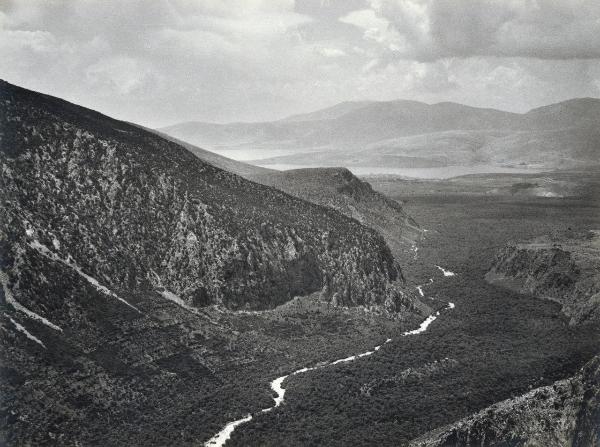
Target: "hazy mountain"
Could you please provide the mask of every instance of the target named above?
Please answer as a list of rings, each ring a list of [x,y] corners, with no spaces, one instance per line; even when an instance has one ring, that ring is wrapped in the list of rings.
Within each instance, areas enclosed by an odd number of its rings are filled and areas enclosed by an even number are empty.
[[[511,113],[492,109],[476,108],[448,102],[430,105],[413,101],[343,103],[333,107],[275,122],[255,123],[212,124],[189,122],[165,128],[161,130],[180,139],[211,149],[262,149],[257,158],[261,164],[288,164],[310,166],[426,167],[436,166],[489,164],[496,165],[535,165],[549,168],[584,165],[598,162],[598,149],[600,145],[600,99],[580,98],[534,109],[524,114]],[[276,156],[264,156],[265,149],[279,150]]]
[[[533,109],[524,115],[527,124],[534,128],[552,130],[575,127],[580,128],[596,127],[600,121],[600,99],[594,98],[577,98]]]
[[[329,119],[334,119],[352,111],[362,108],[373,103],[372,101],[346,101],[330,107],[307,113],[294,115],[284,118],[284,121],[311,121]]]

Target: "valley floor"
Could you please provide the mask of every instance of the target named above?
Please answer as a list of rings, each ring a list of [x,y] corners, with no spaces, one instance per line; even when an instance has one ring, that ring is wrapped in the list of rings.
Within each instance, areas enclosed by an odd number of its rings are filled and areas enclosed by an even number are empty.
[[[487,283],[484,278],[497,248],[512,240],[520,240],[567,229],[590,230],[600,228],[600,207],[591,197],[557,198],[445,193],[439,190],[433,193],[416,192],[407,196],[400,183],[395,193],[386,184],[386,193],[395,198],[407,200],[406,210],[427,229],[416,258],[405,269],[405,274],[415,285],[428,283],[429,278],[435,278],[435,282],[421,287],[427,298],[456,303],[456,310],[435,321],[423,335],[394,340],[385,351],[355,362],[309,372],[295,377],[286,384],[285,404],[236,430],[227,445],[399,445],[437,427],[454,421],[494,403],[571,375],[596,353],[600,335],[598,328],[591,326],[570,327],[556,303],[514,293]],[[457,273],[455,277],[445,277],[435,264]],[[330,340],[334,345],[342,340]]]

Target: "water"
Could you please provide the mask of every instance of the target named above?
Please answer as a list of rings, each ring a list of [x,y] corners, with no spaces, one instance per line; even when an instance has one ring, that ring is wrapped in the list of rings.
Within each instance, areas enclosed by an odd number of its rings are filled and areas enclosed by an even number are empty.
[[[450,276],[455,276],[455,273],[449,270],[447,270],[440,266],[436,265],[434,266],[439,269],[443,274],[443,275],[447,277]]]
[[[297,370],[287,375],[278,377],[272,381],[270,387],[276,393],[273,406],[261,410],[258,414],[272,411],[283,403],[286,390],[283,386],[284,381],[291,376],[301,374],[306,372],[339,364],[351,362],[359,358],[370,356],[381,349],[382,345],[378,345],[371,350],[314,367],[305,367]],[[244,417],[229,423],[218,433],[205,443],[205,447],[223,447],[230,438],[236,427],[249,421],[254,418],[251,413]],[[422,322],[418,328],[410,331],[404,332],[401,336],[406,336],[417,335],[425,332],[428,328],[440,315],[440,310],[429,316]],[[437,268],[441,270],[444,276],[454,276],[455,274],[436,265]],[[450,301],[444,310],[450,310],[455,308],[455,304]],[[389,338],[383,344],[389,344],[393,339]],[[421,296],[425,296],[420,288],[419,289]],[[429,283],[433,283],[432,278]]]
[[[271,383],[271,388],[277,395],[273,398],[275,403],[272,407],[265,408],[261,410],[259,414],[269,412],[280,406],[284,402],[284,398],[286,390],[283,386],[283,382],[290,376],[301,374],[310,371],[344,363],[348,363],[360,358],[371,356],[381,349],[382,345],[378,345],[372,350],[333,361],[317,367],[305,367],[295,371],[290,374],[276,378]],[[205,443],[205,447],[223,447],[230,438],[236,427],[253,419],[253,414],[249,415],[229,423],[218,433]],[[410,331],[404,332],[402,336],[418,335],[426,331],[431,324],[440,316],[440,310],[429,316],[420,324],[418,328]],[[449,310],[455,307],[454,303],[449,303],[445,309]],[[384,344],[390,343],[393,339],[387,339]]]
[[[511,174],[533,174],[543,172],[543,169],[527,167],[508,167],[488,165],[480,165],[476,166],[454,166],[423,168],[406,168],[384,167],[360,167],[346,166],[350,171],[357,176],[379,175],[396,175],[409,178],[432,179],[446,179],[463,175],[474,174],[504,173]],[[285,170],[307,168],[314,168],[314,166],[287,164],[267,164],[255,163],[256,165],[267,168],[285,171]]]

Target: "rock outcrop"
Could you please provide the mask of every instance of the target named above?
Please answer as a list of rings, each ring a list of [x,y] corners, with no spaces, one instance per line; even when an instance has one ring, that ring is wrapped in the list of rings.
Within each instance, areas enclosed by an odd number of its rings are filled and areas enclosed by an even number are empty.
[[[292,195],[314,203],[332,208],[344,214],[377,231],[383,236],[395,255],[406,253],[415,242],[419,240],[422,235],[422,231],[418,225],[404,210],[401,204],[374,190],[368,182],[362,181],[345,168],[311,168],[283,171],[259,172],[248,177],[256,182],[275,187]]]
[[[410,447],[452,447],[456,446],[473,447],[487,446],[536,447],[591,447],[600,445],[600,357],[596,357],[583,367],[581,371],[571,378],[559,381],[551,385],[535,389],[524,395],[495,404],[474,415],[447,426],[426,434],[410,443]]]
[[[571,234],[570,237],[556,239],[544,238],[528,243],[510,245],[500,251],[486,277],[490,282],[504,286],[523,293],[530,293],[538,297],[554,300],[561,304],[563,313],[570,318],[571,324],[579,324],[593,321],[600,322],[600,234],[596,232],[588,232],[584,234]]]

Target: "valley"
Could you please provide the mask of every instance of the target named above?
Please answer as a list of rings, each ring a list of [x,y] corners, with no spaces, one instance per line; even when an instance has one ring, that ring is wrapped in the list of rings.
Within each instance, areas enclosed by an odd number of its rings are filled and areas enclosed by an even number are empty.
[[[588,0],[156,0],[0,0],[0,447],[600,447],[600,1]]]
[[[501,401],[513,409],[512,399],[565,380],[588,385],[595,375],[576,375],[598,352],[600,329],[594,318],[571,322],[562,304],[525,289],[512,290],[491,280],[489,273],[510,244],[526,244],[545,234],[561,242],[567,233],[587,234],[600,228],[598,175],[594,169],[533,173],[476,174],[440,180],[381,175],[359,178],[346,168],[301,169],[281,173],[226,159],[175,139],[39,93],[2,83],[2,181],[0,309],[2,379],[0,383],[1,443],[12,445],[290,445],[405,445],[435,430],[476,414]],[[580,306],[587,296],[578,292],[571,306]],[[576,275],[568,262],[563,271]],[[586,256],[597,256],[588,246]]]
[[[491,196],[468,190],[444,189],[444,182],[419,180],[420,190],[403,189],[404,181],[397,179],[395,191],[388,178],[379,182],[370,177],[373,187],[404,203],[404,207],[427,231],[418,251],[418,258],[405,266],[406,275],[422,288],[426,297],[455,302],[456,310],[435,321],[424,336],[394,341],[389,348],[376,356],[337,368],[314,371],[296,378],[287,388],[285,405],[236,431],[227,445],[400,445],[429,431],[467,416],[495,403],[571,376],[597,353],[600,332],[596,324],[572,326],[558,304],[526,294],[522,295],[488,283],[484,277],[493,262],[496,251],[510,241],[529,239],[541,234],[553,234],[569,227],[592,230],[600,225],[599,203],[592,196],[585,194],[565,199],[504,195]],[[588,184],[588,193],[599,186],[595,173],[584,177],[579,173],[577,180]],[[366,395],[360,390],[375,380],[382,384]],[[445,277],[435,264],[456,272],[456,277]],[[414,370],[424,372],[399,375],[400,371]],[[436,362],[442,366],[430,368]],[[422,192],[426,188],[435,192]]]
[[[370,356],[376,353],[387,344],[392,342],[393,338],[387,338],[384,342],[367,351],[336,360],[327,362],[320,362],[315,366],[310,366],[299,369],[289,374],[277,378],[272,381],[270,385],[271,390],[277,394],[273,398],[275,405],[261,410],[256,414],[259,418],[261,414],[270,412],[280,406],[284,401],[284,397],[286,390],[283,386],[283,382],[290,377],[305,373],[340,364],[352,362],[358,359]],[[235,428],[253,419],[253,415],[250,414],[242,418],[229,423],[218,433],[204,444],[208,447],[212,446],[221,447],[229,440]],[[401,334],[402,337],[421,334],[425,332],[428,328],[440,315],[442,311],[438,310],[423,320],[417,329],[407,331]],[[449,310],[454,309],[455,304],[450,301],[443,310]],[[445,276],[450,276],[451,272],[444,271]]]

